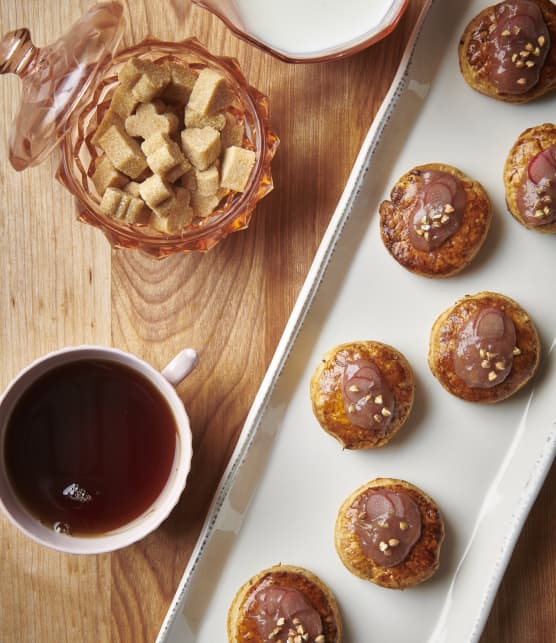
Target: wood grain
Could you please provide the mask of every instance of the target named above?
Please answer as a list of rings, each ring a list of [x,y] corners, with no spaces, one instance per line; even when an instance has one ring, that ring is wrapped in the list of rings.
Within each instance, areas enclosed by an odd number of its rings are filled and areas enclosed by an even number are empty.
[[[51,349],[84,342],[110,344],[131,351],[160,368],[185,344],[201,349],[200,366],[178,390],[189,412],[194,432],[194,462],[187,490],[171,517],[151,536],[119,553],[93,557],[72,557],[44,550],[19,534],[3,517],[0,521],[0,638],[4,643],[80,641],[84,643],[153,641],[187,563],[218,481],[227,462],[364,137],[392,79],[422,0],[414,0],[395,33],[374,47],[340,62],[290,66],[241,42],[215,18],[186,1],[127,0],[124,4],[127,21],[125,44],[135,43],[148,34],[173,41],[195,34],[212,52],[237,57],[250,82],[270,97],[271,121],[282,142],[272,170],[276,189],[261,202],[249,230],[235,234],[205,255],[181,255],[160,262],[131,251],[112,251],[101,233],[75,221],[72,199],[53,178],[57,159],[51,158],[38,167],[17,175],[7,162],[7,141],[19,94],[19,79],[3,77],[0,87],[0,143],[4,151],[0,158],[0,245],[3,277],[0,285],[2,388],[29,361]],[[556,472],[554,468],[525,528],[493,608],[481,643],[517,643],[553,640],[556,629],[556,572],[549,562],[556,557],[556,541],[549,536],[556,528]],[[3,32],[28,25],[38,46],[51,41],[69,27],[92,2],[65,3],[37,0],[0,0],[0,22]]]

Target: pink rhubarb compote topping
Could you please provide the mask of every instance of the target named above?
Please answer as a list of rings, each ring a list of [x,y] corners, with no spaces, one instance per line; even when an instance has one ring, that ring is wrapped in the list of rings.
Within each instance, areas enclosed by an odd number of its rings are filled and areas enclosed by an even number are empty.
[[[536,3],[529,0],[516,0],[502,3],[495,10],[495,22],[489,38],[490,78],[498,92],[517,95],[527,92],[537,84],[550,46],[550,35],[542,14]]]
[[[385,431],[390,423],[394,409],[395,401],[391,390],[375,363],[369,360],[360,359],[346,362],[343,377],[343,401],[346,414],[349,420],[354,425],[366,429],[372,429],[376,431]]]
[[[361,549],[365,555],[381,566],[390,567],[397,565],[405,560],[421,535],[421,514],[417,505],[408,494],[401,492],[395,492],[385,488],[377,488],[366,492],[358,501],[356,508],[358,512],[355,527],[355,532],[359,540]]]
[[[417,250],[430,251],[439,247],[450,237],[459,230],[462,224],[466,198],[465,192],[460,180],[448,172],[434,170],[423,172],[423,188],[416,201],[415,206],[409,217],[409,238],[411,243]]]
[[[287,641],[290,631],[295,636],[307,636],[301,641],[324,641],[322,620],[319,614],[312,606],[302,593],[295,589],[282,587],[275,585],[261,587],[253,596],[251,604],[257,606],[256,612],[249,611],[250,615],[256,622],[259,633],[265,643],[274,643],[278,640]]]
[[[553,223],[556,219],[556,144],[538,153],[529,163],[526,176],[523,180],[518,192],[518,206],[520,214],[528,225],[535,227]]]
[[[469,387],[487,389],[502,383],[508,376],[512,368],[514,356],[521,352],[516,345],[516,333],[514,324],[510,317],[500,309],[495,307],[488,307],[477,312],[469,320],[460,334],[454,357],[454,367],[456,373]]]

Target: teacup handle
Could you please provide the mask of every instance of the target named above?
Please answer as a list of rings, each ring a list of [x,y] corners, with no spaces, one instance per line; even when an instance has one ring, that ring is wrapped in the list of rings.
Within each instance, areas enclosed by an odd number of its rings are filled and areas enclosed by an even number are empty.
[[[174,386],[176,386],[192,372],[198,363],[198,354],[193,348],[186,348],[176,355],[161,372],[162,376],[166,379]]]

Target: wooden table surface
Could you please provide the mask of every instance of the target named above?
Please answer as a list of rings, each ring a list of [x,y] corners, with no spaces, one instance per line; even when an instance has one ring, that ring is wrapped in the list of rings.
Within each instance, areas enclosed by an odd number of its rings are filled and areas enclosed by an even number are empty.
[[[344,61],[294,66],[281,62],[237,39],[215,18],[185,0],[129,0],[124,3],[127,22],[125,44],[135,43],[148,34],[173,41],[195,34],[212,52],[237,57],[249,81],[270,97],[272,125],[282,142],[273,166],[275,190],[260,203],[250,229],[230,237],[206,255],[179,255],[159,262],[132,251],[113,250],[100,232],[75,220],[72,198],[53,178],[57,162],[56,154],[34,169],[17,174],[7,162],[7,141],[21,86],[15,75],[0,79],[0,173],[1,359],[0,384],[3,388],[22,367],[45,352],[68,345],[91,343],[112,345],[134,353],[160,368],[184,345],[200,349],[200,366],[178,390],[190,414],[194,437],[194,461],[187,490],[169,519],[154,533],[137,544],[112,554],[89,557],[68,556],[39,547],[0,517],[0,639],[3,643],[74,642],[86,643],[154,641],[197,538],[214,490],[233,448],[367,130],[387,90],[423,0],[414,0],[395,32],[379,44]],[[556,471],[553,467],[524,529],[496,599],[481,643],[548,643],[556,639]],[[34,42],[40,47],[58,37],[93,3],[84,1],[0,0],[0,25],[3,33],[22,26],[30,27]]]

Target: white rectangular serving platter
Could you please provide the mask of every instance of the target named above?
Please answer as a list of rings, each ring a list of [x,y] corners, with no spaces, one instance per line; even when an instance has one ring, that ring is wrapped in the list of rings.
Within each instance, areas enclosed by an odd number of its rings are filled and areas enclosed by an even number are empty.
[[[280,562],[308,567],[328,584],[337,597],[344,620],[344,643],[470,643],[478,640],[517,538],[556,453],[556,303],[554,280],[556,273],[556,237],[526,230],[507,213],[501,171],[510,148],[523,129],[554,119],[555,97],[549,97],[527,105],[509,105],[471,91],[458,71],[457,42],[468,21],[487,5],[482,1],[439,0],[426,4],[395,81],[369,131],[218,490],[201,535],[161,629],[158,643],[219,643],[226,640],[226,612],[238,587],[259,571]],[[483,184],[492,201],[495,216],[485,245],[471,266],[455,277],[436,280],[412,275],[390,258],[379,237],[378,207],[399,177],[414,166],[430,162],[450,163]],[[497,405],[468,404],[448,394],[431,375],[427,363],[429,331],[436,316],[464,295],[484,290],[498,291],[518,301],[535,320],[542,342],[542,363],[534,380],[515,396]],[[405,592],[384,589],[352,576],[342,565],[333,546],[335,515],[343,499],[364,482],[382,476],[407,479],[436,499],[447,525],[439,572],[430,581]],[[416,401],[409,421],[391,443],[380,449],[360,452],[342,451],[338,443],[321,430],[311,411],[308,380],[324,352],[341,342],[369,339],[390,343],[406,355],[416,374]]]

